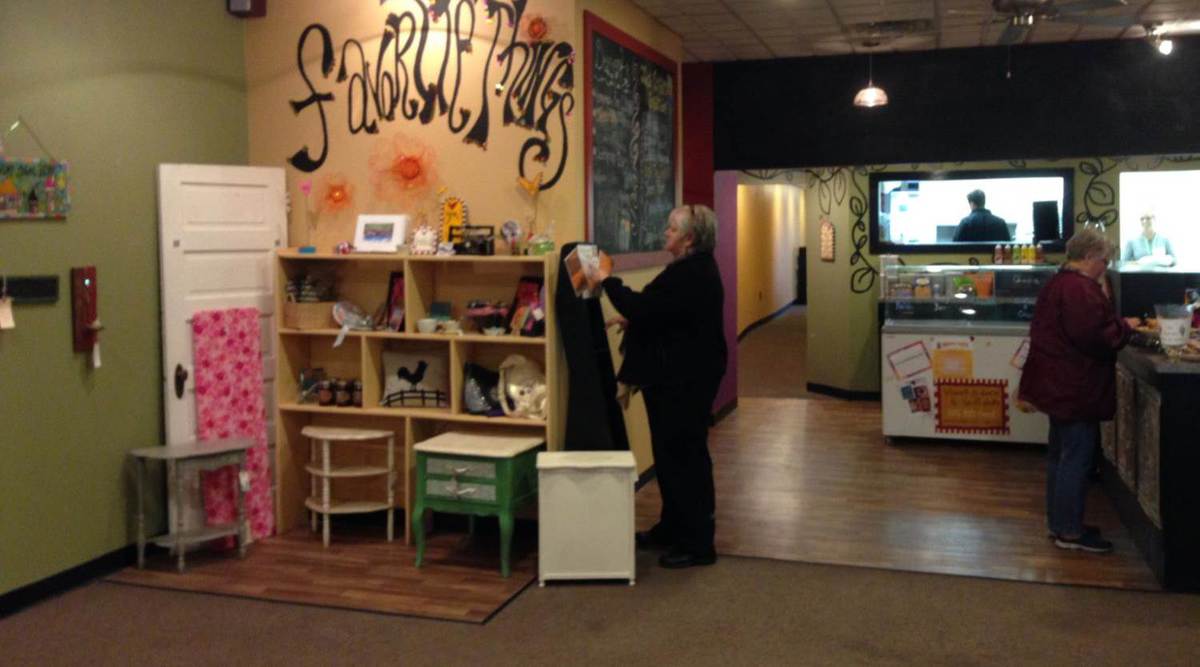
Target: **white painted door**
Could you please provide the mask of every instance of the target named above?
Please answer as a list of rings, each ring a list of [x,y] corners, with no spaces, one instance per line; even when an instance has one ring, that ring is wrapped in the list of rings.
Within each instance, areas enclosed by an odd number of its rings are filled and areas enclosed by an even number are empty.
[[[274,374],[275,364],[273,251],[286,241],[285,178],[283,168],[206,165],[162,164],[158,168],[163,357],[163,389],[167,443],[176,444],[195,439],[196,417],[193,387],[191,316],[197,311],[254,306],[261,314],[264,391],[269,440],[274,440]],[[185,479],[184,529],[203,526],[203,513],[194,473]]]

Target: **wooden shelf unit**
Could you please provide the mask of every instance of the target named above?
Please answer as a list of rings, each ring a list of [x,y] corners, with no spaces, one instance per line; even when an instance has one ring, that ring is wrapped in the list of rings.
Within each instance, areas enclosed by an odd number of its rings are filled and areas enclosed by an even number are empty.
[[[337,329],[293,329],[277,323],[275,492],[277,524],[281,533],[308,523],[306,501],[309,491],[308,442],[299,432],[307,425],[390,430],[396,434],[398,474],[394,507],[407,510],[413,504],[415,477],[414,444],[448,430],[487,433],[544,434],[549,450],[561,449],[564,392],[557,387],[560,367],[565,368],[554,325],[553,302],[557,256],[422,256],[391,254],[302,254],[292,248],[278,250],[276,263],[277,310],[281,314],[288,278],[311,271],[332,272],[339,300],[347,300],[372,313],[386,300],[391,272],[403,272],[405,279],[405,323],[403,331],[349,331],[340,347],[331,347],[341,331]],[[471,415],[462,407],[463,363],[474,362],[494,369],[509,354],[521,354],[537,362],[546,373],[549,406],[547,421]],[[415,321],[428,316],[434,302],[451,302],[453,318],[461,319],[468,301],[478,299],[511,303],[521,276],[540,276],[547,288],[545,336],[533,337],[468,333],[457,335],[417,333]],[[450,406],[444,407],[381,407],[384,384],[382,354],[384,350],[443,350],[448,362]],[[362,380],[363,407],[334,407],[300,402],[299,375],[303,368],[323,368],[327,376]],[[386,443],[342,443],[338,448],[338,467],[377,467],[384,464]],[[366,478],[337,477],[337,498],[346,503],[370,502],[378,498],[377,482]],[[410,543],[410,521],[397,519],[403,526],[405,542]]]

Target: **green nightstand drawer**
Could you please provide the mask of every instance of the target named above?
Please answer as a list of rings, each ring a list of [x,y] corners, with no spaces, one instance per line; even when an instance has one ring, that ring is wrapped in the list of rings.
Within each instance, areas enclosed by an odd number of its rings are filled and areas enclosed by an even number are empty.
[[[425,486],[425,493],[428,498],[442,498],[461,501],[494,504],[497,499],[496,487],[493,485],[473,483],[461,483],[456,480],[428,479]]]
[[[484,479],[496,479],[496,464],[492,461],[446,458],[436,458],[431,456],[427,459],[426,470],[427,475],[442,475],[454,477],[460,477]]]

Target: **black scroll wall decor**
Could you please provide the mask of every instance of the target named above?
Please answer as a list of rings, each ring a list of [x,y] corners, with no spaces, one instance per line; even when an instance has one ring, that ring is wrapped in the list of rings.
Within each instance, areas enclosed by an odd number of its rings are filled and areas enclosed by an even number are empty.
[[[872,169],[867,167],[855,167],[851,179],[855,192],[850,195],[849,202],[850,213],[853,217],[851,236],[854,249],[849,259],[851,267],[855,267],[851,273],[850,285],[851,291],[860,295],[873,290],[879,272],[868,260],[862,249],[869,244],[867,217],[868,213],[868,196],[866,187],[862,183]]]
[[[574,49],[567,42],[520,40],[518,35],[528,0],[485,0],[481,7],[473,0],[393,0],[392,4],[407,6],[386,16],[377,54],[368,54],[359,40],[347,38],[336,51],[330,30],[320,23],[312,23],[301,32],[297,45],[297,68],[309,95],[289,102],[295,115],[318,113],[322,134],[317,152],[305,144],[287,160],[304,173],[318,170],[329,157],[329,124],[325,107],[343,97],[349,134],[378,134],[381,122],[414,121],[426,126],[443,118],[450,132],[479,147],[486,149],[494,113],[488,99],[495,97],[504,126],[515,125],[532,134],[520,147],[517,157],[519,175],[542,170],[529,163],[553,163],[552,174],[540,184],[543,190],[553,187],[563,174],[568,154],[567,116],[574,110]],[[472,109],[459,101],[463,71],[473,64],[483,71],[478,106]],[[486,54],[476,53],[473,44],[478,29],[485,20],[497,26]],[[439,63],[435,80],[426,81],[423,64],[432,60]],[[319,56],[320,69],[313,72],[304,60],[315,48]],[[435,47],[428,37],[437,30],[446,34],[445,46]],[[493,61],[502,69],[497,81],[490,78]]]
[[[1076,214],[1075,223],[1079,225],[1098,222],[1106,228],[1119,221],[1116,188],[1104,178],[1120,164],[1118,160],[1106,160],[1102,158],[1082,160],[1077,167],[1079,171],[1089,177],[1085,187],[1083,201],[1083,210]]]

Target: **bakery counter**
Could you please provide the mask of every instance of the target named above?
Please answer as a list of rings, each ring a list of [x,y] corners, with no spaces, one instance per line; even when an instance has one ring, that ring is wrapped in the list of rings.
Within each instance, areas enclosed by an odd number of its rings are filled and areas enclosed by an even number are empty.
[[[1200,393],[1200,363],[1173,361],[1160,352],[1130,347],[1120,351],[1117,369],[1117,413],[1113,422],[1106,423],[1102,432],[1104,485],[1137,544],[1164,588],[1200,592],[1200,486],[1195,479],[1200,467],[1200,411],[1196,400]]]

